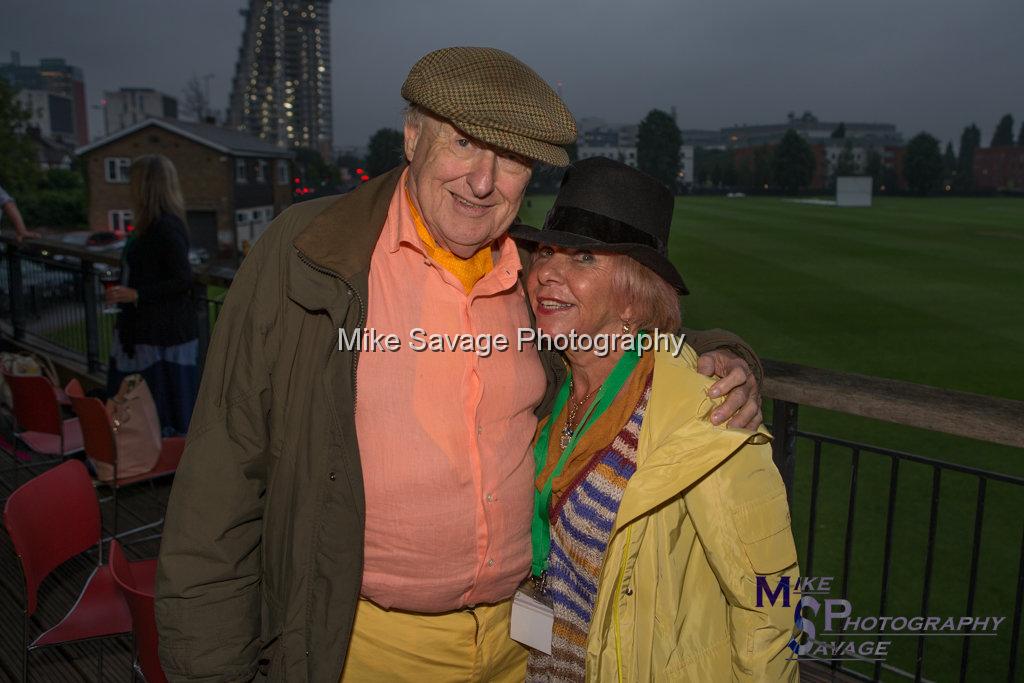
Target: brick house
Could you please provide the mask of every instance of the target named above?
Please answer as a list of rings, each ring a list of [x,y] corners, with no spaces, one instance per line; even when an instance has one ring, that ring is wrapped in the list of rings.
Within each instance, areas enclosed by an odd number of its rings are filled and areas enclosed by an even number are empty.
[[[975,185],[978,190],[993,190],[1017,192],[1024,191],[1024,147],[1001,147],[979,148],[974,151],[973,164],[973,172]]]
[[[76,150],[83,160],[87,172],[89,225],[92,230],[123,230],[131,224],[130,175],[131,159],[146,154],[163,154],[176,165],[187,210],[191,246],[206,248],[212,257],[232,261],[259,237],[270,221],[291,203],[292,153],[244,133],[208,124],[161,119],[148,119]]]

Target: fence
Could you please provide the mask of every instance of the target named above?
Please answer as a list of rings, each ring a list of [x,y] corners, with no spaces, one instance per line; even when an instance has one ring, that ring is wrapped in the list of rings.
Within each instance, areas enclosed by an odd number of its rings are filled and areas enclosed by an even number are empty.
[[[768,361],[765,395],[772,398],[775,461],[790,484],[795,533],[802,542],[801,574],[805,576],[835,576],[839,596],[852,604],[838,606],[859,623],[893,623],[919,616],[955,617],[957,628],[932,632],[880,632],[847,629],[818,631],[817,636],[827,642],[901,642],[886,658],[862,654],[836,656],[827,648],[823,657],[811,657],[860,680],[1018,680],[1024,579],[1024,478],[970,465],[799,429],[800,409],[821,409],[850,416],[875,419],[971,439],[983,443],[953,441],[943,449],[954,455],[967,446],[975,456],[994,448],[985,459],[997,461],[1008,455],[1004,467],[1021,469],[1020,450],[1024,445],[1024,403],[894,381]],[[961,618],[994,618],[1004,616],[1000,631],[963,628]],[[820,625],[820,613],[804,615]],[[980,657],[976,651],[979,639],[985,642]]]
[[[33,241],[31,245],[20,247],[9,238],[0,238],[0,319],[0,330],[14,340],[42,351],[90,375],[100,378],[104,376],[114,333],[115,317],[103,304],[103,281],[120,267],[119,255],[45,240]],[[205,352],[211,329],[234,271],[213,266],[196,273],[193,297],[200,322],[200,347]]]

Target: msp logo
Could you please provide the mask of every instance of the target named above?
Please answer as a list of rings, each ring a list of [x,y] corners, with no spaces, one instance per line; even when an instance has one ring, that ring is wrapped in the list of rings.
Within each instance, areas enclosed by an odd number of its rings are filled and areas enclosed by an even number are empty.
[[[855,616],[852,602],[844,598],[827,597],[832,589],[834,577],[799,577],[792,585],[790,577],[778,578],[773,587],[768,577],[758,576],[756,584],[756,605],[763,608],[764,604],[794,607],[794,620],[798,635],[788,643],[795,657],[820,661],[885,661],[893,641],[892,636],[995,636],[1006,616],[903,616],[881,615]]]

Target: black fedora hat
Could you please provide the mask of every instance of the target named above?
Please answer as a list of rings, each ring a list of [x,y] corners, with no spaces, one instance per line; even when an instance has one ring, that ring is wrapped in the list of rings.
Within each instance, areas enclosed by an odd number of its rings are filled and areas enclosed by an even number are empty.
[[[513,225],[509,233],[518,240],[575,249],[588,249],[627,255],[652,270],[682,294],[689,294],[679,272],[668,258],[668,242],[674,204],[673,193],[656,179],[623,163],[600,157],[595,157],[576,162],[567,169],[557,196],[541,230],[522,224]]]

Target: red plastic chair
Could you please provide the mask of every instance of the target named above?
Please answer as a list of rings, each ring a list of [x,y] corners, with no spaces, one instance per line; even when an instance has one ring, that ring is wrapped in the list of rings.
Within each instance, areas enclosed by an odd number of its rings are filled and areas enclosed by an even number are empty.
[[[107,565],[102,565],[100,511],[90,477],[81,461],[70,460],[41,474],[19,487],[8,499],[4,508],[4,523],[22,567],[25,585],[23,680],[28,680],[29,653],[34,650],[84,640],[117,636],[131,632],[131,618],[129,609]],[[30,641],[30,619],[36,612],[38,587],[56,567],[94,546],[98,549],[99,561],[75,603],[61,621]],[[101,655],[99,663],[101,681],[103,660]]]
[[[112,540],[109,547],[109,562],[113,576],[125,597],[131,612],[134,645],[135,667],[147,683],[166,683],[167,679],[160,664],[158,652],[158,634],[155,619],[154,592],[156,567],[156,559],[133,562],[128,561],[120,545],[116,540]]]
[[[11,391],[13,412],[16,423],[16,436],[33,451],[39,454],[61,456],[48,462],[58,462],[66,456],[79,452],[83,449],[83,437],[78,418],[63,419],[55,389],[48,379],[42,376],[27,376],[11,375],[4,371],[3,376]]]
[[[112,481],[102,483],[113,488],[114,504],[114,537],[127,535],[160,525],[163,520],[132,529],[118,534],[118,491],[121,487],[174,474],[182,456],[185,444],[185,437],[168,437],[163,439],[161,451],[152,469],[142,474],[126,477],[117,477],[118,459],[116,441],[110,417],[102,401],[96,398],[85,396],[77,380],[73,380],[66,386],[65,391],[80,422],[86,455],[93,460],[109,464],[113,467],[114,477]]]

